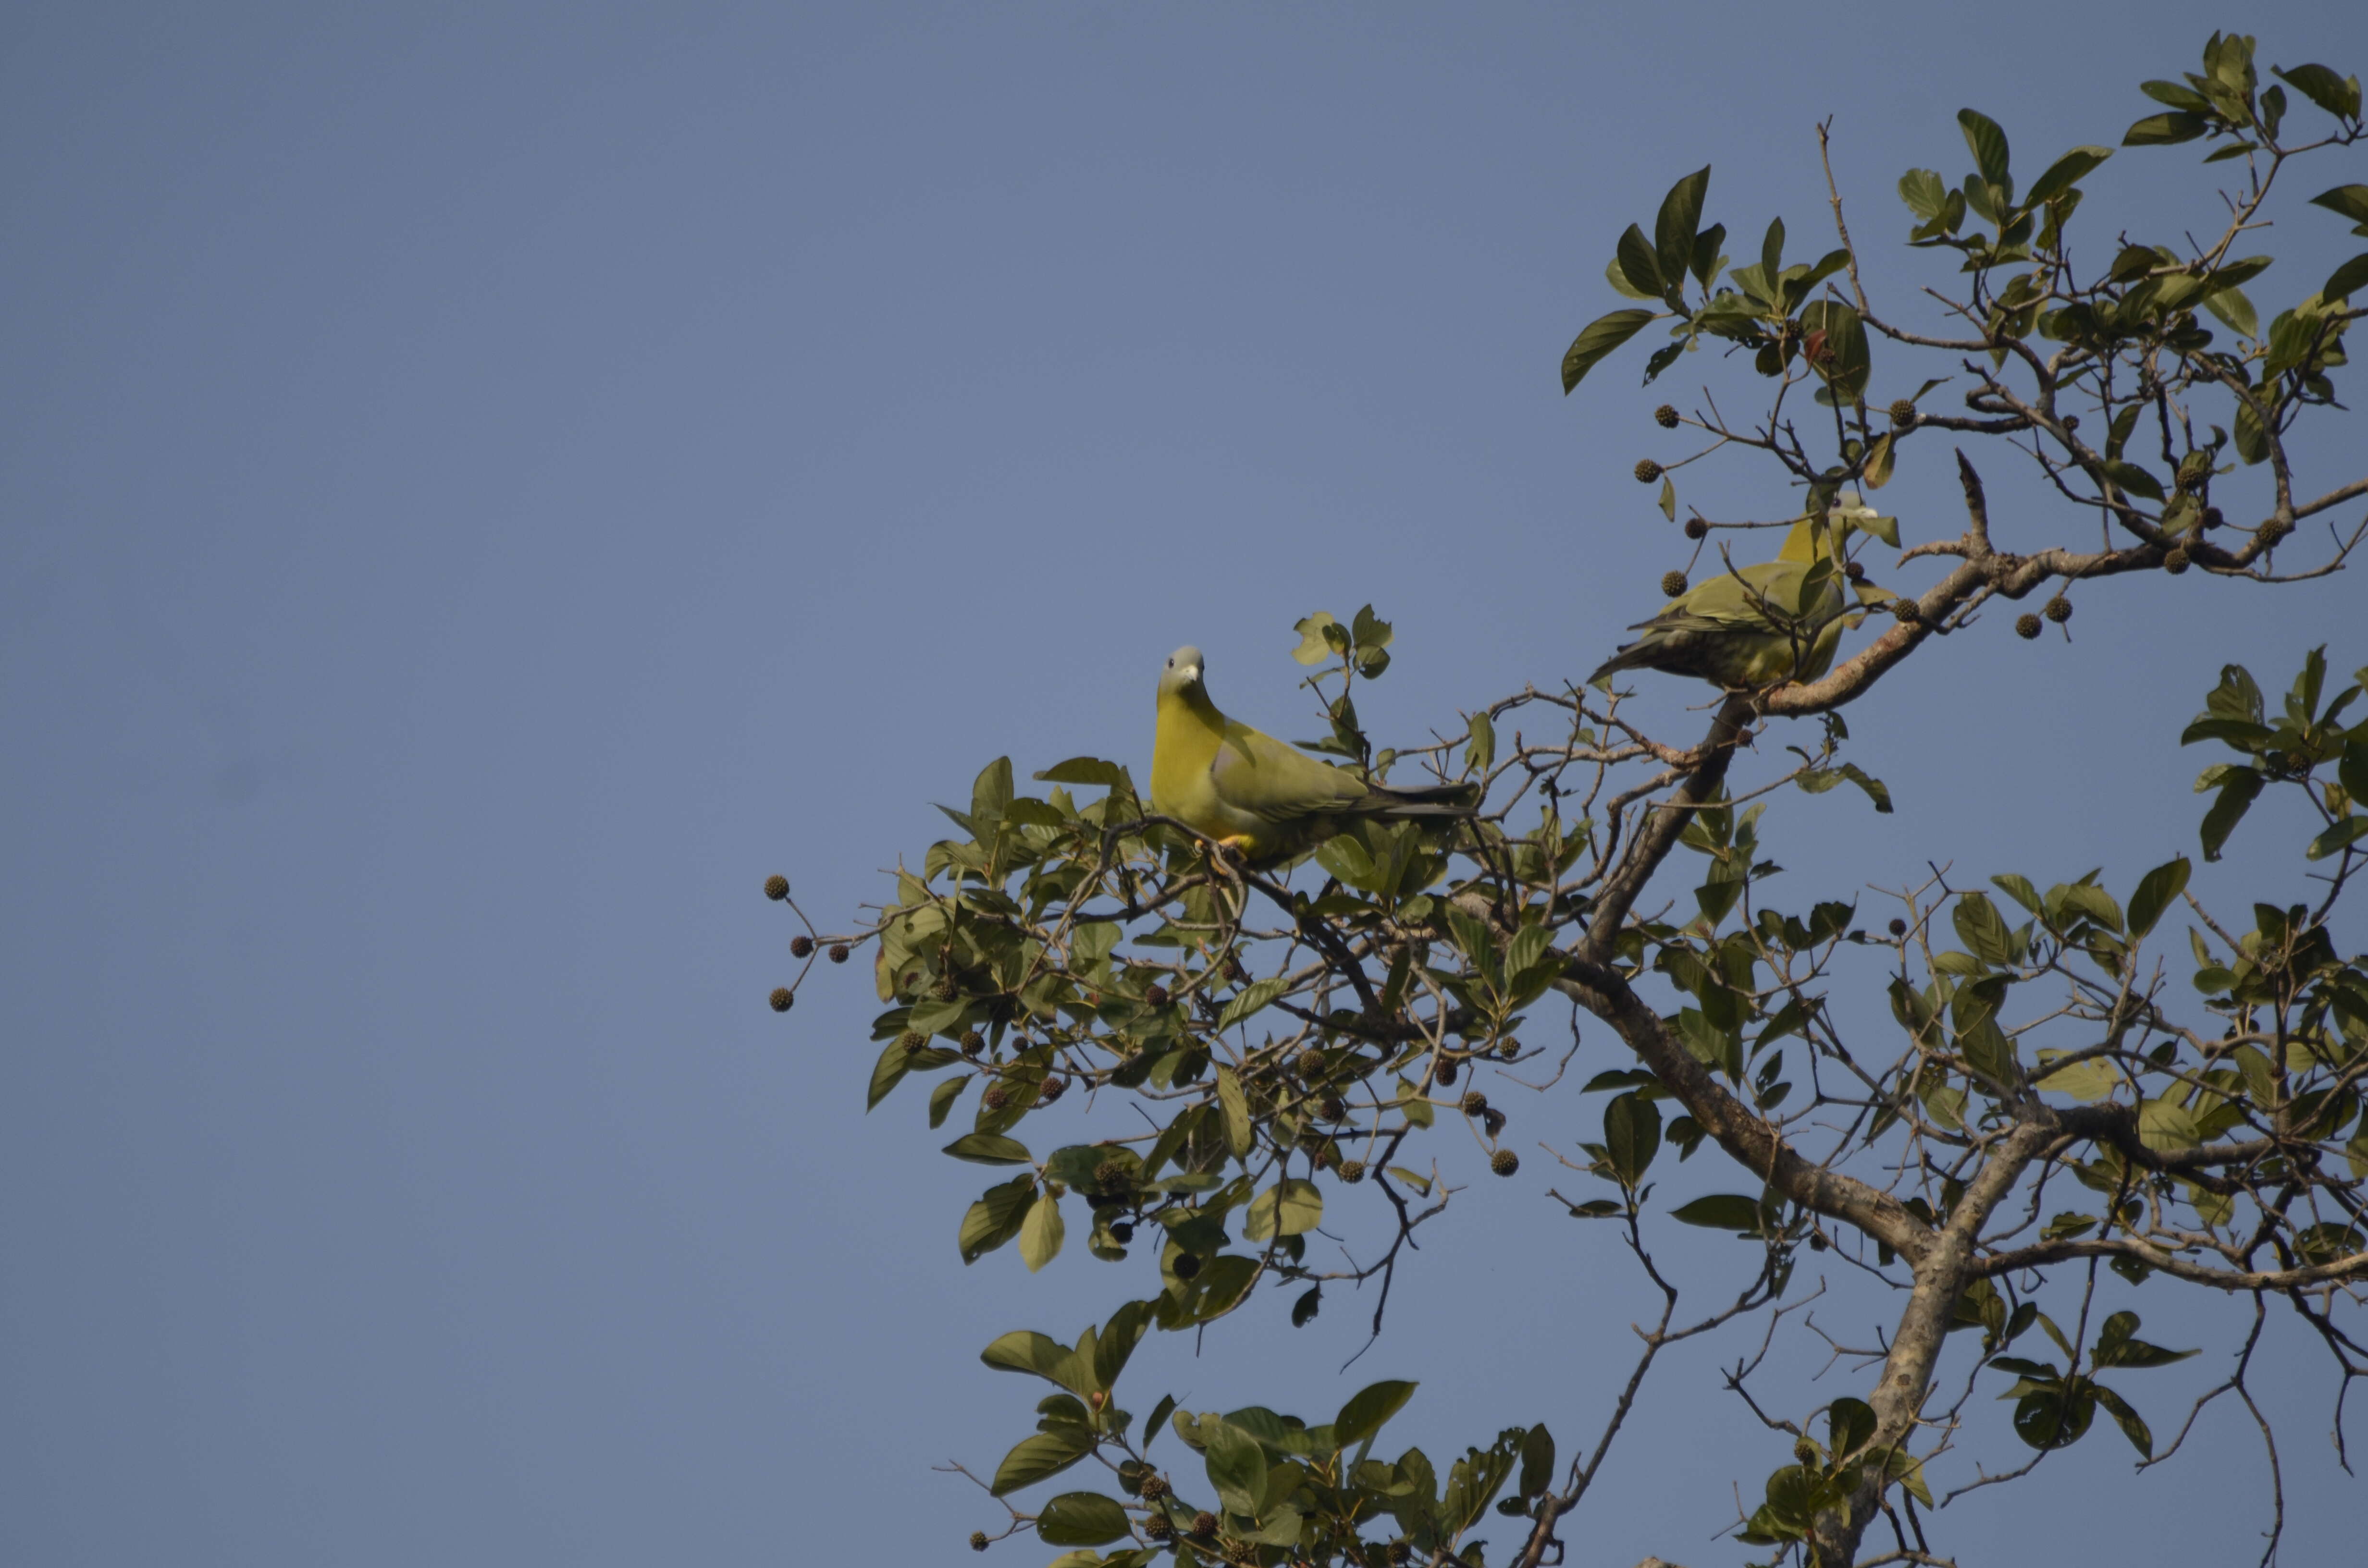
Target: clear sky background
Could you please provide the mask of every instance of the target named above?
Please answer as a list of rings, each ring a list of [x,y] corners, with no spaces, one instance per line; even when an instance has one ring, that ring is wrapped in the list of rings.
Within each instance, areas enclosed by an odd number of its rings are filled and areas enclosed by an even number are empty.
[[[1291,621],[1372,601],[1398,625],[1398,665],[1361,706],[1377,736],[1402,740],[1523,683],[1583,676],[1683,555],[1630,466],[1685,451],[1646,412],[1701,385],[1691,361],[1641,395],[1635,347],[1565,401],[1554,370],[1572,332],[1607,308],[1611,244],[1681,173],[1713,163],[1709,212],[1748,240],[1782,211],[1804,252],[1827,248],[1813,122],[1834,113],[1838,171],[1893,300],[1941,273],[1899,258],[1901,169],[1968,165],[1952,111],[1970,102],[2005,123],[2024,173],[2148,111],[2135,81],[2187,68],[2226,11],[2192,5],[1922,6],[132,6],[20,5],[0,43],[0,1560],[29,1565],[942,1562],[999,1510],[932,1463],[991,1465],[1030,1426],[1034,1393],[974,1359],[1006,1328],[1076,1333],[1143,1283],[1076,1250],[1033,1278],[1008,1252],[962,1269],[953,1227],[986,1172],[939,1158],[914,1094],[861,1117],[872,998],[862,969],[821,972],[790,1018],[765,1010],[791,928],[757,886],[781,869],[819,921],[843,922],[998,752],[1026,769],[1082,751],[1147,764],[1152,679],[1170,646],[1200,642],[1220,702],[1272,730],[1305,733]],[[2083,591],[2070,642],[2016,642],[2002,615],[1918,658],[1850,714],[1857,756],[1900,801],[1879,818],[1852,792],[1779,799],[1766,822],[1793,903],[1917,878],[1926,859],[2055,880],[2102,864],[2114,889],[2193,841],[2197,755],[2174,741],[2225,659],[2282,684],[2309,645],[2368,664],[2357,575],[2276,593],[2187,575]],[[1561,1217],[1543,1156],[1460,1198],[1400,1288],[1390,1334],[1345,1376],[1360,1313],[1346,1297],[1295,1334],[1277,1296],[1220,1326],[1208,1360],[1165,1336],[1139,1356],[1125,1397],[1328,1413],[1371,1377],[1424,1381],[1393,1435],[1440,1452],[1543,1418],[1569,1444],[1599,1427],[1647,1299],[1608,1233]],[[2250,1561],[2267,1506],[2258,1438],[2223,1404],[2185,1457],[2140,1479],[2111,1431],[1941,1517],[1966,1561]],[[1713,1532],[1784,1454],[1715,1380],[1740,1338],[1666,1362],[1600,1492],[1565,1528],[1574,1565],[1739,1560]],[[2276,1323],[2264,1381],[2283,1422],[2294,1562],[2340,1560],[2368,1494],[2332,1465],[2324,1369]],[[2216,213],[2183,149],[2123,153],[2089,182],[2092,227],[2168,237]],[[2368,19],[2336,3],[2246,6],[2266,60],[2368,72]],[[2340,256],[2341,227],[2297,198],[2367,172],[2358,156],[2305,173],[2257,300],[2288,302]],[[1914,540],[1960,526],[1937,442],[1884,495]],[[2240,1314],[2152,1286],[2130,1301],[2166,1342],[2226,1345]],[[2123,1381],[2161,1433],[2226,1365],[2219,1354]],[[1500,1100],[1520,1147],[1594,1135],[1597,1102]],[[1789,506],[1741,463],[1681,476],[1713,516]],[[2294,886],[2301,824],[2264,808],[2237,841],[2276,846],[2274,885],[2198,879],[2230,899]],[[2003,541],[2038,543],[2055,528],[1993,458]],[[1770,1387],[1789,1411],[1861,1387],[1808,1359]],[[1862,1344],[1894,1309],[1836,1284],[1831,1332]],[[2002,1406],[1978,1397],[1970,1453],[2020,1463]],[[1698,693],[1648,678],[1640,709],[1689,736]],[[2322,478],[2368,448],[2357,415],[2308,451]],[[1673,1243],[1704,1306],[1736,1265]]]

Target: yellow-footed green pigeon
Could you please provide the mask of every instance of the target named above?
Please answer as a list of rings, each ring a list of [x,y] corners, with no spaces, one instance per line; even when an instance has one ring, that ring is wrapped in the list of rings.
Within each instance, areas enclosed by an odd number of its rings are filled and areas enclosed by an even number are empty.
[[[1702,678],[1731,689],[1759,689],[1790,680],[1814,681],[1830,667],[1840,633],[1858,621],[1841,562],[1835,557],[1835,546],[1851,525],[1850,513],[1837,512],[1833,520],[1805,517],[1793,528],[1777,559],[1721,573],[1674,599],[1654,619],[1633,626],[1645,634],[1622,648],[1589,676],[1590,683],[1621,669],[1645,668]],[[1862,584],[1854,585],[1861,601],[1886,597]]]
[[[1478,790],[1471,784],[1397,789],[1367,782],[1350,771],[1324,763],[1221,713],[1204,688],[1204,661],[1199,649],[1187,645],[1169,655],[1158,684],[1157,720],[1150,791],[1152,808],[1240,851],[1255,865],[1292,858],[1362,820],[1440,820],[1471,816]]]

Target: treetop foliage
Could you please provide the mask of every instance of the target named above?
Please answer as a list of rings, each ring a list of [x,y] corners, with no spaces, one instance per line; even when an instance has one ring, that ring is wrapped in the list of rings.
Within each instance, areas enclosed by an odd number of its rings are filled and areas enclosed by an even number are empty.
[[[2019,180],[2006,130],[1970,108],[1958,114],[1973,168],[1903,175],[1904,241],[1940,265],[1914,320],[1871,298],[1838,187],[1829,248],[1793,260],[1781,218],[1737,267],[1699,169],[1618,237],[1605,278],[1630,301],[1583,327],[1562,359],[1566,393],[1658,323],[1645,383],[1707,349],[1760,412],[1659,408],[1699,449],[1636,470],[1675,523],[1679,469],[1722,455],[1770,464],[1788,497],[1763,517],[1687,517],[1693,554],[1669,597],[1727,607],[1707,637],[1759,637],[1785,656],[1683,666],[1729,687],[1699,739],[1655,737],[1625,715],[1614,679],[1525,685],[1420,736],[1378,746],[1360,722],[1355,688],[1389,672],[1394,629],[1370,608],[1295,627],[1324,733],[1298,743],[1386,782],[1474,785],[1484,804],[1470,823],[1360,823],[1288,866],[1258,869],[1147,806],[1125,767],[1081,756],[1034,772],[1035,793],[998,757],[881,905],[844,932],[803,928],[786,1012],[816,960],[866,951],[881,1002],[869,1107],[915,1082],[949,1156],[996,1169],[954,1229],[964,1266],[1008,1250],[1033,1271],[1075,1244],[1126,1281],[1123,1305],[1074,1336],[1006,1333],[982,1358],[1049,1385],[1008,1455],[978,1479],[1006,1510],[992,1536],[1032,1533],[1067,1568],[1207,1563],[1550,1563],[1664,1348],[1749,1318],[1798,1330],[1804,1253],[1888,1328],[1865,1348],[1830,1344],[1866,1381],[1808,1412],[1764,1408],[1739,1373],[1736,1411],[1786,1451],[1731,1523],[1736,1540],[1771,1562],[1938,1562],[1949,1500],[2028,1473],[2106,1418],[2146,1465],[2170,1459],[2214,1399],[2253,1402],[2246,1370],[2272,1320],[2325,1349],[2337,1408],[2368,1358],[2354,1336],[2368,1260],[2368,957],[2341,950],[2334,915],[2368,850],[2368,667],[2343,683],[2318,649],[2271,699],[2250,671],[2229,665],[2179,743],[2205,749],[2197,855],[2305,867],[2315,898],[2213,910],[2192,894],[2186,855],[2112,888],[2096,872],[1969,880],[1930,869],[1885,895],[1784,887],[1762,826],[1771,794],[1850,786],[1887,812],[1889,790],[1851,759],[1843,708],[1937,639],[1973,657],[1985,610],[2038,596],[2058,625],[2090,581],[2190,572],[2274,586],[2341,570],[2368,524],[2329,525],[2368,482],[2297,473],[2291,437],[2302,420],[2331,417],[2368,253],[2282,290],[2262,232],[2297,160],[2343,153],[2366,137],[2358,78],[2314,62],[2259,74],[2250,38],[2214,34],[2196,72],[2156,82],[2123,150],[2204,143],[2212,226],[2200,241],[2089,233],[2076,220],[2115,148],[2074,147]],[[1619,1245],[1655,1301],[1628,1382],[1590,1442],[1562,1449],[1534,1412],[1452,1460],[1381,1443],[1415,1385],[1377,1381],[1327,1419],[1119,1404],[1128,1358],[1145,1333],[1212,1329],[1281,1290],[1295,1325],[1364,1284],[1377,1336],[1410,1241],[1482,1166],[1497,1178],[1546,1168],[1580,1246]],[[2224,1381],[2183,1415],[2147,1410],[2145,1371],[2197,1353],[2144,1338],[2141,1296],[2183,1288],[2247,1299],[2254,1319]],[[1974,452],[2036,468],[2059,506],[2014,523],[2042,549],[2001,549]],[[1875,499],[1903,463],[1946,460],[1963,486],[1962,530],[1884,515]],[[1691,1233],[1733,1255],[1729,1294],[1685,1312],[1654,1250]],[[1511,1129],[1549,1091],[1594,1132],[1565,1148],[1521,1142]],[[2368,233],[2368,185],[2351,183],[2276,209]],[[1807,524],[1822,541],[1773,594],[1751,540]],[[1726,1189],[1670,1207],[1655,1194],[1673,1164],[1720,1161]],[[2312,832],[2286,843],[2245,818],[2272,790],[2306,803]],[[1090,1464],[1100,1483],[1021,1505],[1019,1494]],[[1846,1023],[1839,994],[1887,1003],[1888,1030]],[[1853,652],[1808,653],[1834,628],[1875,632]]]

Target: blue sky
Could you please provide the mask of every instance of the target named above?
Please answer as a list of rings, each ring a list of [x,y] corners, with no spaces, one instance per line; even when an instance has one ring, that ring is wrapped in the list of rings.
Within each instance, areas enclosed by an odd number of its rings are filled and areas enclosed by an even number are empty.
[[[998,753],[1027,769],[1082,751],[1144,764],[1157,660],[1195,641],[1227,708],[1282,733],[1304,720],[1290,623],[1370,601],[1398,625],[1397,666],[1360,705],[1377,735],[1415,735],[1495,695],[1591,669],[1683,553],[1629,468],[1683,449],[1651,425],[1631,351],[1565,401],[1554,376],[1571,333],[1607,308],[1611,243],[1681,173],[1713,165],[1708,212],[1747,237],[1782,212],[1801,250],[1825,247],[1813,123],[1834,114],[1837,168],[1882,285],[1913,299],[1893,181],[1911,164],[1963,173],[1960,103],[2004,122],[2021,166],[2118,133],[2225,17],[2202,7],[1732,7],[125,6],[22,6],[0,37],[0,1557],[37,1564],[938,1561],[995,1510],[933,1463],[991,1464],[1029,1426],[1031,1397],[974,1359],[1006,1328],[1076,1332],[1140,1281],[1073,1256],[1031,1279],[1008,1253],[962,1269],[952,1229],[981,1173],[937,1157],[915,1096],[860,1117],[872,999],[860,973],[822,974],[789,1020],[764,1010],[790,932],[757,887],[780,869],[818,920],[844,919]],[[1879,819],[1852,792],[1779,799],[1763,828],[1807,899],[1917,879],[1925,861],[2127,883],[2193,840],[2195,756],[2172,744],[2225,659],[2281,683],[2317,642],[2344,671],[2368,662],[2353,577],[2271,593],[2190,575],[2085,592],[2070,642],[2016,642],[2000,616],[1923,655],[1850,714],[1855,755],[1900,801]],[[1131,1398],[1328,1412],[1368,1377],[1424,1380],[1397,1432],[1438,1453],[1531,1419],[1592,1433],[1647,1301],[1609,1237],[1559,1217],[1542,1169],[1467,1194],[1400,1288],[1390,1335],[1344,1377],[1358,1335],[1345,1302],[1294,1335],[1279,1301],[1139,1357]],[[1943,1517],[1968,1555],[2052,1528],[2073,1558],[2123,1527],[2200,1562],[2257,1551],[2262,1467],[2242,1416],[2215,1410],[2201,1453],[2136,1481],[2110,1433]],[[1583,1523],[1572,1562],[1733,1561],[1713,1516],[1784,1458],[1715,1381],[1725,1341],[1667,1364]],[[2362,1493],[2331,1464],[2323,1373],[2282,1331],[2271,1356],[2298,1562],[2349,1537]],[[2123,153],[2090,181],[2090,210],[2149,233],[2210,221],[2189,150]],[[2368,71],[2368,23],[2348,6],[2251,6],[2265,58]],[[2289,204],[2263,302],[2339,258],[2340,225]],[[1913,540],[1957,528],[1954,487],[1934,451],[1884,493]],[[1758,473],[1705,463],[1680,477],[1713,516],[1768,506]],[[2009,548],[2061,525],[2000,463],[1992,478]],[[2218,1344],[2235,1317],[2144,1298],[2155,1337]],[[1571,1095],[1513,1108],[1525,1131],[1567,1146],[1594,1122]],[[2220,1363],[2207,1356],[2142,1391],[2158,1431]],[[2290,885],[2300,824],[2264,809],[2247,827]],[[2357,472],[2357,422],[2305,453],[2329,482]],[[1660,681],[1638,705],[1680,735],[1697,695]],[[1998,1406],[1982,1456],[2020,1462]],[[1873,1332],[1865,1301],[1835,1309],[1838,1335]]]

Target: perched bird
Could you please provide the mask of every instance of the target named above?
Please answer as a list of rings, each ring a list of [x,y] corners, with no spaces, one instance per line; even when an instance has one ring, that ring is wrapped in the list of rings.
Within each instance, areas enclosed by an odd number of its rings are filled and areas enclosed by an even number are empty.
[[[1361,820],[1449,820],[1473,815],[1477,790],[1468,784],[1399,790],[1372,784],[1227,717],[1216,708],[1204,688],[1204,661],[1198,648],[1186,646],[1169,655],[1158,684],[1157,720],[1150,791],[1152,808],[1242,852],[1256,865],[1294,858]]]
[[[1777,559],[1720,574],[1673,599],[1658,615],[1632,628],[1645,634],[1622,648],[1589,676],[1590,683],[1620,669],[1646,668],[1704,679],[1731,689],[1758,689],[1789,680],[1812,681],[1829,669],[1840,633],[1857,620],[1834,546],[1849,523],[1830,524],[1822,517],[1805,517],[1794,526]],[[1857,597],[1863,601],[1877,591],[1860,586]]]

